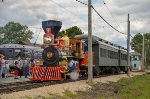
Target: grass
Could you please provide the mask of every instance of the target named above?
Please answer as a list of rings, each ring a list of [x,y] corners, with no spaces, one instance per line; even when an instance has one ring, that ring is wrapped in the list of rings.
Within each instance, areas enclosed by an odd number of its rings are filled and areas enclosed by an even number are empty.
[[[150,75],[143,75],[141,76],[137,76],[130,78],[124,78],[120,80],[117,82],[110,82],[109,84],[99,83],[98,83],[91,85],[93,87],[86,91],[82,91],[72,92],[68,90],[66,90],[64,91],[64,95],[62,96],[54,94],[49,94],[49,97],[39,97],[35,99],[150,99]],[[30,99],[30,97],[27,98]]]
[[[121,84],[125,85],[123,88],[123,89],[119,95],[117,95],[123,99],[150,99],[150,75],[143,75],[141,76],[137,76],[132,78],[128,78],[120,80],[118,83]]]

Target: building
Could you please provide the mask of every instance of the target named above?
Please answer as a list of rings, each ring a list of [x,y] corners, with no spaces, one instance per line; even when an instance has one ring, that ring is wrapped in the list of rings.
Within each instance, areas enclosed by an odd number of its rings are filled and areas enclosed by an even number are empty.
[[[131,65],[133,70],[141,70],[142,60],[142,55],[139,53],[135,52],[131,52]]]

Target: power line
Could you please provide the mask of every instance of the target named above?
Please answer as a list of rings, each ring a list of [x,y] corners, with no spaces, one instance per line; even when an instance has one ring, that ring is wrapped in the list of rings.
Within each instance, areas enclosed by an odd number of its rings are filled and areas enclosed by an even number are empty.
[[[64,9],[73,15],[77,17],[83,21],[83,19],[82,19],[77,15],[73,13],[69,10],[67,9],[63,6],[59,4],[53,0],[51,0],[53,3],[60,7]]]
[[[112,14],[109,8],[106,3],[105,1],[104,3],[104,0],[103,1],[103,2],[108,11],[110,14],[110,15],[116,23],[120,29],[121,31],[121,28],[114,16]],[[108,20],[107,19],[107,21],[108,21]]]
[[[115,28],[108,22],[103,18],[95,8],[91,5],[92,9],[96,12],[101,19],[103,19],[104,23],[105,22],[111,27],[118,32],[122,34],[127,35],[126,33],[121,32]],[[87,4],[81,1],[77,0],[76,1],[87,6]]]
[[[121,28],[114,16],[112,14],[110,10],[104,1],[103,2],[111,16],[117,24],[120,29],[121,29]]]
[[[88,5],[87,6],[89,5],[81,1],[77,0],[76,1],[84,5]]]
[[[111,27],[118,32],[122,34],[128,35],[125,33],[121,32],[114,27],[101,16],[96,9],[92,6],[93,10],[98,14],[101,19],[103,19],[103,21],[104,21]]]

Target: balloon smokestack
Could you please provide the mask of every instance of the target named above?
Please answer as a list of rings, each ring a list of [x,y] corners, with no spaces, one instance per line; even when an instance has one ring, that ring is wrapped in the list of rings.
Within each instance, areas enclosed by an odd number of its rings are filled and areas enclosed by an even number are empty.
[[[62,24],[62,22],[60,21],[53,20],[50,20],[46,21],[42,21],[42,27],[45,33],[47,33],[47,29],[46,31],[47,28],[51,28],[52,34],[54,35],[54,39],[56,39],[61,28]]]

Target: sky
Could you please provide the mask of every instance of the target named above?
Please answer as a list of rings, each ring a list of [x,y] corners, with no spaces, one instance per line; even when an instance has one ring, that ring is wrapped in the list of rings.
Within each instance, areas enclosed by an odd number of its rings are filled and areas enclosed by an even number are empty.
[[[88,34],[88,10],[87,6],[80,3],[75,0],[4,0],[4,2],[0,2],[0,26],[4,26],[6,24],[11,21],[18,22],[29,27],[30,30],[34,32],[33,40],[32,38],[31,42],[35,43],[42,44],[44,31],[41,29],[42,27],[41,25],[42,21],[51,20],[57,20],[62,21],[62,26],[61,30],[64,30],[68,28],[73,26],[77,26],[86,34]],[[94,8],[98,11],[100,15],[114,27],[118,30],[124,33],[127,33],[127,18],[128,12],[130,15],[130,31],[132,36],[136,35],[138,33],[150,33],[150,0],[92,0],[92,4]],[[122,46],[126,47],[127,43],[126,45],[127,36],[118,32],[113,29],[108,25],[92,10],[92,34],[101,38]],[[88,0],[80,0],[81,2],[88,3]]]

